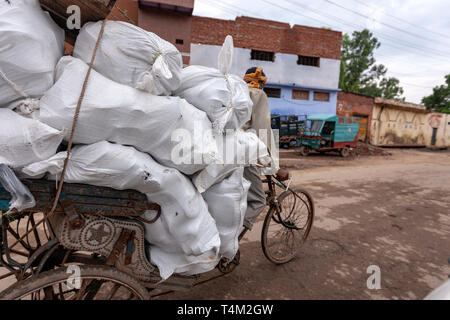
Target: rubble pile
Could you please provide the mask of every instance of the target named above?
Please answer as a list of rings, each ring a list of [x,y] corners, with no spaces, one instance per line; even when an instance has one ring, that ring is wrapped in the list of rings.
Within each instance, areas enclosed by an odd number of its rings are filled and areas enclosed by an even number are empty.
[[[368,156],[366,155],[375,156],[389,156],[390,154],[389,152],[382,148],[371,145],[360,141],[360,143],[359,141],[357,147],[355,150],[355,154],[359,156]]]

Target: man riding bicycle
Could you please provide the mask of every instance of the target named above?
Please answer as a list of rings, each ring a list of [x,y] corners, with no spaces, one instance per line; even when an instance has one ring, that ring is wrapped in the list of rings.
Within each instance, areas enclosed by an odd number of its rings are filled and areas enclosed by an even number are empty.
[[[255,166],[245,167],[244,174],[244,178],[248,180],[251,184],[248,196],[248,205],[244,223],[245,228],[251,230],[256,219],[266,206],[266,196],[261,178],[261,175],[276,175],[282,180],[287,180],[289,176],[288,171],[279,168],[278,146],[275,141],[274,135],[271,126],[271,114],[267,96],[263,89],[267,83],[267,78],[261,67],[255,67],[247,70],[244,80],[249,84],[250,96],[253,102],[253,107],[251,119],[248,123],[244,125],[243,129],[246,130],[254,129],[256,134],[267,146],[272,160],[270,168],[261,169]]]

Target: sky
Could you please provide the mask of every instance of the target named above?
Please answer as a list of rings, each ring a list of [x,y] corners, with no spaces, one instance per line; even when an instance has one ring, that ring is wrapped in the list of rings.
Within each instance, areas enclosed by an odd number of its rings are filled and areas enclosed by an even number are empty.
[[[350,34],[354,31],[366,28],[372,31],[381,43],[381,47],[375,51],[376,62],[386,66],[388,70],[387,76],[398,78],[404,90],[404,96],[408,102],[420,103],[423,97],[432,94],[433,87],[444,84],[446,74],[450,74],[450,0],[292,0],[195,0],[194,15],[234,20],[236,16],[248,16],[315,27],[324,27]]]

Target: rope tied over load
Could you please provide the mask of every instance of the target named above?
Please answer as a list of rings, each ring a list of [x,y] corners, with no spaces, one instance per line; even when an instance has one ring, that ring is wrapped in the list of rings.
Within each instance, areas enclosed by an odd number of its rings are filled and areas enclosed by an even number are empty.
[[[49,213],[45,215],[46,219],[53,215],[58,205],[59,200],[61,195],[68,163],[71,155],[71,151],[73,144],[73,140],[82,104],[87,89],[88,83],[89,78],[94,65],[95,60],[100,43],[103,36],[107,19],[103,20],[101,29],[94,49],[89,67],[87,72],[76,108],[74,115],[72,127],[68,144],[67,155],[65,159],[63,169],[61,174],[57,192],[52,208]],[[51,225],[49,224],[49,225],[51,229]]]

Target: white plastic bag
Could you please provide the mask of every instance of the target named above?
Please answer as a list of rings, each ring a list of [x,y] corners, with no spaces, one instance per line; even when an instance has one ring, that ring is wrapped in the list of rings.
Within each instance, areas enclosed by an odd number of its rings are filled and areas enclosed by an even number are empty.
[[[219,252],[220,256],[232,260],[235,256],[239,247],[239,237],[243,224],[247,208],[247,197],[250,184],[243,176],[244,168],[241,167],[234,170],[229,176],[219,183],[213,186],[204,193],[202,195],[208,205],[208,209],[210,213],[215,220],[220,235],[221,247]]]
[[[0,108],[0,162],[12,168],[19,168],[34,162],[43,160],[53,156],[56,152],[58,147],[61,143],[66,131],[58,131],[37,120],[26,118],[7,108]]]
[[[7,191],[11,194],[10,206],[9,210],[15,209],[20,212],[26,209],[33,208],[36,204],[35,200],[33,196],[27,187],[18,179],[14,173],[9,167],[4,164],[0,163],[0,185]]]
[[[166,279],[174,272],[192,273],[199,269],[208,271],[214,268],[218,261],[218,251],[220,247],[220,240],[217,228],[214,221],[208,211],[206,203],[188,179],[177,170],[164,167],[155,162],[150,156],[133,148],[103,141],[98,143],[86,146],[77,146],[73,149],[64,180],[69,183],[81,183],[114,188],[120,190],[132,189],[146,194],[150,202],[159,204],[162,209],[162,214],[155,224],[145,224],[146,238],[155,249],[150,249],[152,263],[158,266],[162,277]],[[59,179],[67,152],[62,152],[47,160],[29,165],[23,169],[24,173],[31,176],[49,172],[53,175],[51,179]],[[150,210],[147,215],[153,215]]]
[[[234,75],[227,74],[232,65],[233,49],[234,49],[232,36],[228,36],[219,55],[219,70],[201,66],[190,66],[182,70],[182,75],[181,86],[174,94],[181,97],[198,108],[206,112],[211,121],[216,132],[222,133],[224,129],[240,129],[244,124],[250,120],[252,111],[253,104],[249,94],[248,85],[240,78]]]
[[[186,174],[192,174],[204,168],[209,163],[213,163],[218,158],[217,149],[212,132],[211,124],[205,113],[195,108],[184,100],[177,97],[166,97],[156,96],[112,81],[93,70],[90,76],[73,141],[78,144],[90,144],[105,140],[125,145],[131,145],[143,152],[148,153],[163,165],[177,169]],[[63,57],[57,67],[57,82],[41,99],[39,116],[40,120],[55,128],[71,128],[76,107],[88,67],[83,61],[72,57]],[[186,153],[201,161],[194,165],[192,159],[184,164],[173,156],[180,144],[177,140],[172,140],[172,133],[181,132],[183,138],[188,137]]]
[[[253,165],[258,165],[264,167],[270,166],[271,160],[270,155],[265,144],[253,132],[249,131],[245,132],[241,130],[229,131],[227,135],[216,137],[216,142],[218,146],[218,150],[223,150],[220,156],[222,163],[211,164],[196,174],[192,176],[192,182],[201,194],[215,184],[221,181],[227,176],[238,168]]]
[[[94,65],[94,69],[109,78],[117,82],[158,95],[169,95],[180,86],[180,76],[183,64],[180,52],[170,43],[151,33],[129,23],[117,21],[107,21]],[[94,23],[88,23],[83,26],[77,39],[73,55],[89,64],[101,29],[102,21]]]
[[[40,98],[44,92],[54,84],[54,70],[57,63],[64,53],[64,30],[58,27],[51,19],[48,13],[41,9],[38,0],[1,0],[0,5],[0,107],[16,107],[20,100],[34,98]]]

